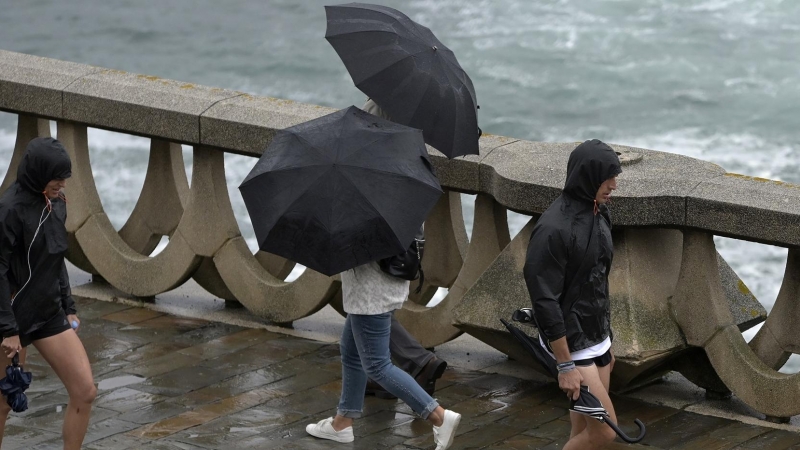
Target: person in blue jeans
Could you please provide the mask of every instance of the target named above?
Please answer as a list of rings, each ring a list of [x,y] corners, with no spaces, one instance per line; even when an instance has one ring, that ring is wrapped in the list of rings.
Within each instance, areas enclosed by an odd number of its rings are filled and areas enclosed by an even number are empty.
[[[444,450],[451,446],[461,418],[460,414],[442,408],[408,373],[393,365],[390,356],[389,343],[393,311],[400,308],[408,296],[410,282],[384,273],[377,262],[371,262],[342,273],[343,306],[347,316],[340,343],[342,366],[342,390],[336,415],[306,427],[306,432],[315,437],[345,443],[354,441],[353,421],[361,416],[368,377],[381,385],[385,390],[407,403],[415,413],[432,424],[436,450]]]

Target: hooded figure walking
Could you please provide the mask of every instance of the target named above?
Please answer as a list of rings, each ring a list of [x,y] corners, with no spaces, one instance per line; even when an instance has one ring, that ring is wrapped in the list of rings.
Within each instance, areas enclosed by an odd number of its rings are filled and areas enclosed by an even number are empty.
[[[616,422],[615,412],[608,393],[614,358],[611,352],[612,338],[608,278],[613,257],[610,214],[607,205],[613,192],[617,187],[616,177],[622,172],[618,156],[609,146],[598,140],[591,140],[578,145],[570,155],[565,186],[562,193],[536,222],[527,251],[524,275],[533,306],[535,322],[540,333],[540,343],[557,361],[559,386],[573,401],[579,397],[582,383],[605,405],[611,419]],[[563,450],[601,449],[614,440],[616,433],[606,424],[571,411],[571,436]]]
[[[8,366],[15,354],[19,353],[20,363],[24,364],[26,346],[32,343],[65,385],[69,398],[62,431],[65,450],[80,449],[87,430],[92,403],[97,393],[86,351],[76,333],[80,324],[72,297],[64,257],[67,248],[66,213],[66,200],[62,192],[66,179],[71,176],[71,162],[65,149],[59,141],[49,138],[34,138],[28,145],[17,172],[17,180],[0,198],[0,331],[2,338],[0,357],[0,367]],[[0,444],[10,408],[5,401],[0,401]]]

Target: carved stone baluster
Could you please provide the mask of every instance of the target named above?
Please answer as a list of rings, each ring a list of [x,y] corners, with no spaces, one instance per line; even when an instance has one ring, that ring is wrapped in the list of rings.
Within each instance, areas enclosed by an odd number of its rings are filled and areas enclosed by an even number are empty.
[[[678,287],[670,302],[674,316],[690,345],[704,348],[712,365],[720,378],[733,393],[754,409],[774,418],[786,418],[800,413],[800,405],[796,401],[800,396],[800,374],[790,375],[779,373],[762,361],[745,341],[726,303],[724,292],[717,265],[717,257],[712,234],[696,231],[684,231],[684,250]]]
[[[466,259],[456,279],[445,298],[436,306],[429,308],[407,302],[403,309],[396,311],[396,316],[419,341],[424,347],[432,347],[450,341],[462,333],[452,325],[454,320],[453,312],[465,294],[491,263],[510,242],[506,209],[497,203],[489,195],[479,195],[476,199],[473,230]]]
[[[157,139],[151,139],[150,153],[147,171],[142,189],[138,201],[126,223],[119,231],[120,236],[133,250],[144,255],[150,255],[158,245],[162,237],[172,235],[179,223],[190,197],[190,189],[186,174],[181,145]]]
[[[776,370],[780,369],[786,362],[792,353],[800,353],[800,335],[797,331],[797,327],[800,322],[800,249],[792,248],[788,250],[788,256],[782,285],[773,307],[764,324],[750,343],[750,346],[765,364]]]
[[[34,116],[23,114],[19,114],[15,147],[9,166],[3,181],[0,185],[0,195],[2,195],[15,180],[18,166],[21,161],[29,141],[37,137],[50,137],[50,121],[46,119],[41,119]]]
[[[134,296],[150,297],[182,285],[196,269],[200,262],[198,254],[212,246],[216,238],[212,233],[201,234],[197,231],[206,231],[202,224],[193,227],[190,221],[203,215],[193,210],[204,208],[204,196],[218,180],[220,173],[224,185],[224,166],[216,168],[217,180],[212,177],[215,173],[214,166],[217,162],[214,156],[196,158],[193,174],[192,193],[186,212],[164,251],[152,258],[131,248],[114,229],[104,212],[92,176],[88,147],[86,126],[59,121],[59,137],[67,148],[73,161],[73,178],[70,182],[67,229],[73,238],[68,255],[71,261],[77,265],[90,264],[93,273],[97,273],[115,287]],[[210,249],[211,255],[224,241],[226,236],[216,237],[217,248]],[[223,154],[219,153],[217,158],[221,160]]]
[[[425,225],[425,234],[426,244],[424,252],[423,269],[425,273],[425,282],[420,294],[414,294],[419,282],[411,282],[409,301],[425,306],[440,287],[451,288],[462,268],[469,242],[464,225],[460,192],[445,191],[427,218]]]

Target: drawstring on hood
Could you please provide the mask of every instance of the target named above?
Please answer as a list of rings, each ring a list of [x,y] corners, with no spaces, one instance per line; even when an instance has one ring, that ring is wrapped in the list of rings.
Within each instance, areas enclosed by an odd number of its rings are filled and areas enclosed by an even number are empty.
[[[570,155],[568,163],[566,183],[563,192],[573,199],[594,203],[595,214],[599,211],[595,199],[600,186],[609,179],[622,173],[620,161],[615,151],[605,143],[596,139],[586,141],[575,148]]]

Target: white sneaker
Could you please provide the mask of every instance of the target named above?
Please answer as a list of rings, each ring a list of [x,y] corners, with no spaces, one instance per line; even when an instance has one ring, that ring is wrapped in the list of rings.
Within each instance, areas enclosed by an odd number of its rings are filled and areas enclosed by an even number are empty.
[[[342,443],[354,442],[354,435],[352,426],[339,431],[335,431],[332,425],[333,417],[331,417],[314,424],[309,424],[306,428],[307,433],[318,438],[331,440]]]
[[[456,431],[461,419],[461,415],[455,412],[449,410],[445,410],[444,415],[443,422],[440,427],[433,426],[434,441],[437,445],[436,450],[444,450],[449,448],[452,444]]]

